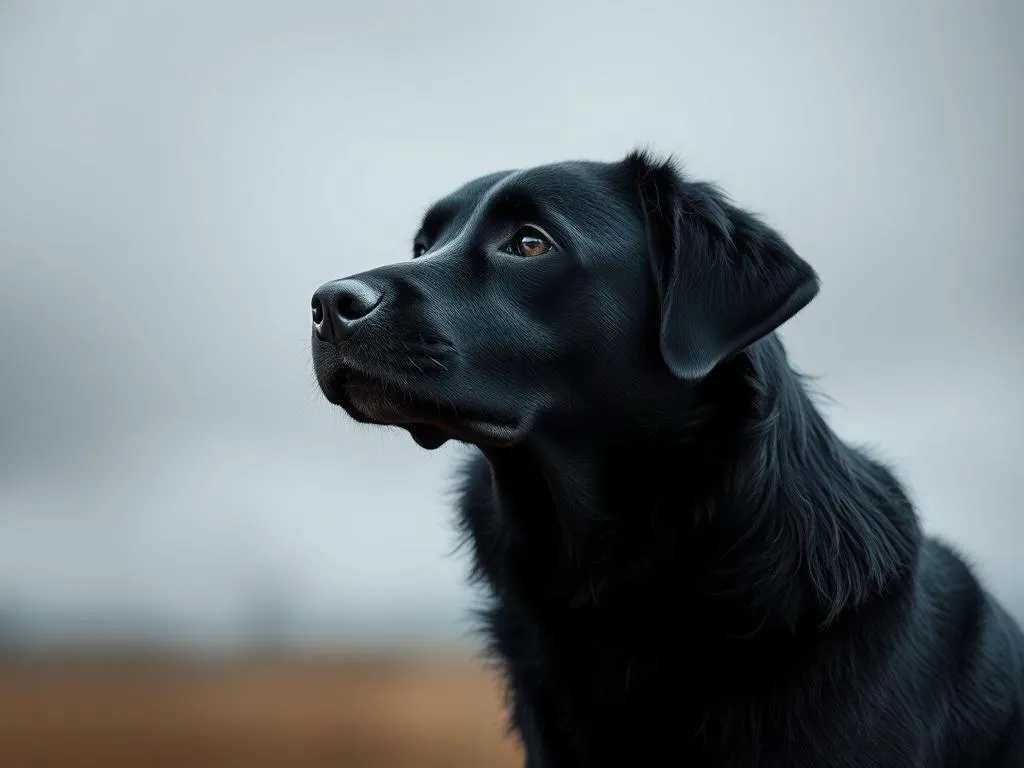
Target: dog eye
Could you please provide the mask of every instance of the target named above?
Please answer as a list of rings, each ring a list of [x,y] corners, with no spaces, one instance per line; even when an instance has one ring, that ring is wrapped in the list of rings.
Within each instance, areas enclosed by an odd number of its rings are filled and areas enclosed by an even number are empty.
[[[423,256],[427,249],[425,245],[421,243],[416,243],[413,247],[413,259]]]
[[[532,257],[541,255],[553,249],[553,245],[549,242],[538,232],[531,228],[524,228],[515,235],[511,242],[512,251],[517,255],[525,257]]]

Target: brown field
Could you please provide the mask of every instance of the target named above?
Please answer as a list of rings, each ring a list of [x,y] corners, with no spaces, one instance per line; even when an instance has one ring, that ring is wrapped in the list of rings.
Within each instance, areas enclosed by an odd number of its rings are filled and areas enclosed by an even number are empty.
[[[240,663],[180,663],[130,662],[122,659],[114,662],[0,663],[0,766],[35,768],[133,768],[280,767],[408,768],[522,766],[517,745],[506,734],[500,688],[492,672],[479,664],[460,660],[432,662],[393,661],[285,660]]]

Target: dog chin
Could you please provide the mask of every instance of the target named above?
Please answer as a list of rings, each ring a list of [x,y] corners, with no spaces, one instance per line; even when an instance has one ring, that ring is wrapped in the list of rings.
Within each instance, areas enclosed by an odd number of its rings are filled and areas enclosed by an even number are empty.
[[[417,423],[400,425],[408,431],[417,445],[428,450],[435,450],[450,440],[454,440],[482,448],[508,448],[520,443],[525,437],[525,432],[517,427],[480,420],[470,420],[445,426],[435,424]]]
[[[409,433],[416,444],[427,450],[435,450],[445,444],[450,438],[441,428],[427,425],[411,425],[406,428]]]
[[[451,414],[449,418],[437,414],[432,418],[426,413],[434,409],[427,407],[412,407],[400,397],[396,401],[376,395],[366,396],[362,393],[354,398],[351,392],[347,392],[344,397],[330,398],[343,408],[350,417],[363,423],[404,428],[419,446],[428,450],[436,450],[451,439],[480,447],[509,447],[518,443],[525,437],[525,431],[517,424],[495,418],[489,418],[479,413],[468,417],[464,414]]]

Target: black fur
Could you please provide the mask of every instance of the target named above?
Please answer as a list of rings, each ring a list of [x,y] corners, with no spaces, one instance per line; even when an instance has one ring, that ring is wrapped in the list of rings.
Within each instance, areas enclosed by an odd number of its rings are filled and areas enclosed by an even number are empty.
[[[454,437],[479,448],[462,473],[460,519],[479,579],[492,595],[484,623],[496,657],[507,675],[513,724],[523,740],[529,768],[671,765],[1019,768],[1024,765],[1024,635],[951,549],[922,535],[911,502],[890,469],[837,437],[815,406],[773,331],[814,298],[818,277],[779,235],[710,186],[687,180],[673,165],[636,152],[618,164],[570,163],[482,177],[434,206],[417,237],[417,260],[355,276],[386,299],[342,339],[314,333],[314,361],[323,392],[357,420],[402,426],[427,448]],[[506,247],[528,223],[554,245],[549,253],[525,257]],[[314,299],[330,312],[333,282]]]

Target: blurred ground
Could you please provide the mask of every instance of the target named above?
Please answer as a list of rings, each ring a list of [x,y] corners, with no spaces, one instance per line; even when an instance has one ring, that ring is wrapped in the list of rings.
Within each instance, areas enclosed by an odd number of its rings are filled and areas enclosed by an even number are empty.
[[[479,663],[460,659],[424,662],[405,660],[276,659],[240,662],[173,662],[119,658],[113,661],[7,662],[0,664],[0,765],[39,768],[185,767],[194,768],[342,766],[346,768],[520,767],[518,747],[506,733],[500,687],[495,675]]]

